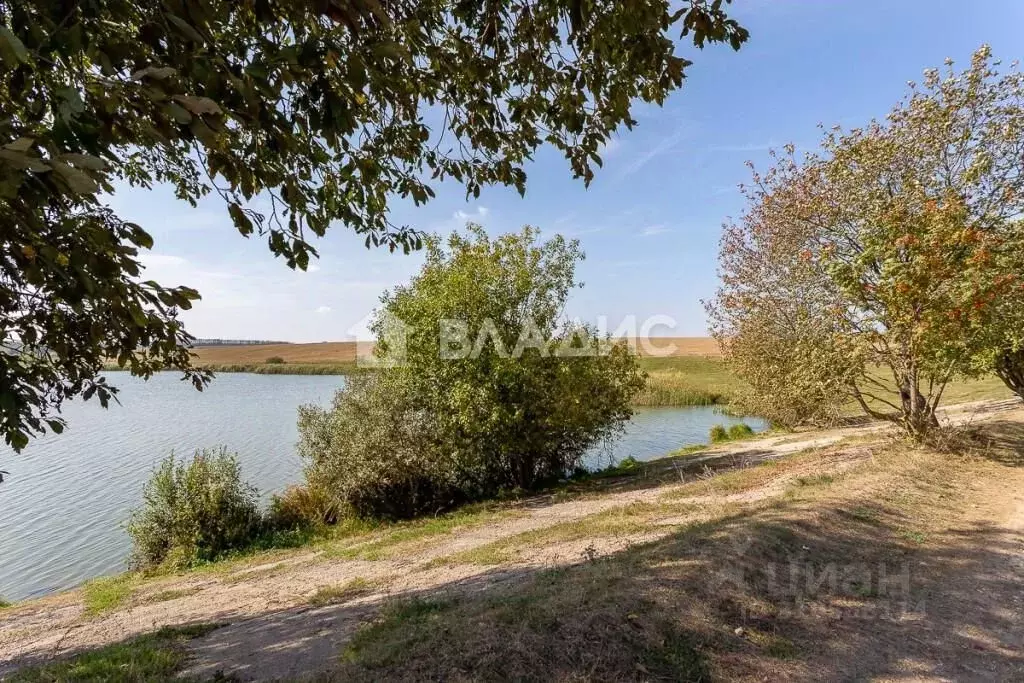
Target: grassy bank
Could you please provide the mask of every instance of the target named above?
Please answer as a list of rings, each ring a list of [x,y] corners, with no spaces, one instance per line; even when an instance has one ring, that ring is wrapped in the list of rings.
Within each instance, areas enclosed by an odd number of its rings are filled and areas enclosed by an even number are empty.
[[[167,627],[131,640],[91,651],[68,660],[22,669],[6,680],[12,683],[52,683],[57,682],[98,683],[110,681],[163,681],[174,680],[186,661],[185,643],[208,634],[217,628],[218,624],[199,624],[190,626]]]
[[[583,671],[596,680],[758,680],[794,677],[809,670],[836,680],[853,670],[866,680],[887,666],[870,652],[907,626],[882,619],[888,610],[916,610],[928,585],[954,585],[965,571],[956,553],[989,558],[984,542],[942,534],[966,501],[963,484],[999,478],[1000,466],[901,445],[876,446],[869,459],[852,446],[838,452],[818,451],[735,471],[678,490],[654,502],[614,508],[568,524],[527,532],[446,559],[455,565],[517,566],[546,549],[565,547],[570,540],[598,546],[601,538],[643,538],[650,533],[659,539],[566,566],[541,570],[487,592],[414,596],[384,603],[377,619],[361,627],[344,650],[341,663],[322,681],[444,678],[469,669],[486,678],[506,676],[523,680],[572,679]],[[905,595],[878,570],[842,584],[820,581],[829,567],[899,568],[910,558],[915,570]],[[690,505],[686,500],[710,494],[723,497],[741,492],[763,491],[762,502]],[[798,573],[806,611],[793,609],[793,598],[767,569]],[[930,642],[929,655],[940,658],[959,641],[954,634],[945,645]],[[952,591],[932,600],[946,606],[966,605],[965,598]],[[858,617],[836,627],[837,611]],[[932,616],[925,631],[931,637],[940,621]],[[1014,589],[1008,581],[995,587],[1003,596]],[[456,652],[444,646],[453,641],[461,644]],[[709,486],[722,479],[721,491]],[[847,463],[838,468],[833,456]]]
[[[640,358],[641,367],[649,373],[647,387],[633,400],[636,406],[697,406],[723,404],[728,403],[732,394],[742,383],[728,372],[720,359],[696,356],[677,356],[662,358]],[[268,375],[347,375],[362,371],[354,361],[322,363],[204,362],[200,358],[199,365],[216,373],[248,373]],[[122,371],[116,364],[109,364],[103,368],[107,371]]]
[[[647,386],[634,400],[634,405],[644,407],[672,407],[718,405],[728,404],[737,391],[743,387],[743,382],[728,371],[722,358],[694,356],[642,357],[639,364],[648,374]],[[264,362],[245,363],[199,363],[204,367],[220,373],[234,372],[270,375],[347,375],[362,371],[354,361],[322,363],[268,363]],[[950,383],[944,393],[943,404],[948,405],[976,400],[1010,398],[1012,394],[998,378],[993,376],[975,380],[959,380]],[[861,413],[858,404],[850,402],[847,412],[852,415]],[[121,370],[115,364],[104,369],[110,371]]]
[[[345,363],[282,363],[278,364],[256,363],[207,363],[202,366],[215,372],[230,373],[248,373],[268,375],[346,375],[355,373],[360,370],[353,361]]]
[[[349,363],[214,363],[199,363],[199,366],[210,370],[216,373],[246,373],[268,375],[347,375],[360,371],[355,362]],[[126,370],[112,363],[104,365],[104,371],[111,372]]]
[[[742,386],[742,382],[727,370],[722,359],[696,356],[676,356],[660,358],[646,357],[640,360],[641,367],[648,373],[647,387],[634,399],[634,404],[640,406],[693,406],[727,404],[735,392]]]

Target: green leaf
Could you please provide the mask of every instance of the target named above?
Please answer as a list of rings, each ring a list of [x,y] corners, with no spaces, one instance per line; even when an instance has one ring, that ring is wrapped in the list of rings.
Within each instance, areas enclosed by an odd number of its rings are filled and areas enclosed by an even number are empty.
[[[145,313],[138,305],[129,307],[129,312],[134,323],[139,327],[145,327],[149,324],[149,320]]]
[[[6,149],[0,149],[0,159],[20,170],[28,170],[37,173],[44,173],[50,171],[51,167],[40,158]]]
[[[221,114],[222,110],[218,104],[213,100],[207,97],[200,97],[185,95],[175,95],[172,99],[179,103],[194,115]]]
[[[59,99],[58,110],[58,114],[62,120],[67,121],[79,115],[84,112],[85,106],[80,93],[76,88],[70,87],[59,88],[56,93]]]
[[[229,206],[229,213],[236,228],[243,235],[247,236],[252,234],[254,230],[254,226],[251,220],[239,204],[231,203]]]
[[[173,118],[177,122],[180,124],[187,124],[191,123],[193,116],[181,106],[172,102],[163,107],[164,112]]]
[[[67,153],[58,157],[59,160],[70,163],[76,167],[81,168],[98,171],[106,169],[106,162],[102,159],[91,155],[79,153]]]
[[[162,80],[170,77],[177,73],[177,69],[169,66],[160,67],[150,66],[143,69],[138,70],[131,75],[131,79],[137,81],[146,78],[152,78],[156,80]]]
[[[166,15],[169,21],[188,38],[194,42],[199,43],[204,43],[205,39],[196,29],[183,19],[172,13],[167,13]]]
[[[53,162],[52,167],[60,176],[74,193],[79,194],[95,194],[99,189],[99,185],[93,178],[83,171],[60,162]]]
[[[190,129],[195,136],[206,145],[213,146],[217,143],[217,135],[215,131],[208,126],[200,118],[194,118],[189,126]]]
[[[25,46],[22,42],[7,26],[0,24],[0,56],[13,67],[20,63],[28,64],[30,61],[30,56]]]
[[[139,246],[146,249],[153,249],[154,241],[151,235],[140,226],[134,223],[127,224],[127,226],[132,229],[132,233],[131,238],[134,243]]]
[[[379,55],[396,59],[408,60],[409,56],[409,52],[398,43],[392,40],[385,40],[376,44],[373,48],[374,52]]]
[[[15,452],[20,452],[28,444],[29,438],[25,432],[19,430],[12,433],[7,433],[8,441]]]
[[[27,152],[32,146],[34,142],[34,138],[25,137],[21,137],[3,147],[6,149],[18,152]]]

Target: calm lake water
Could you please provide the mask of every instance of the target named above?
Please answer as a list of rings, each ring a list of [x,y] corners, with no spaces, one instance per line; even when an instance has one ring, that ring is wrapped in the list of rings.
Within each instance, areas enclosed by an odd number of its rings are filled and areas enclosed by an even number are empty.
[[[88,579],[123,570],[131,544],[122,525],[141,498],[141,490],[155,464],[171,451],[186,456],[199,448],[223,445],[238,453],[245,477],[266,497],[301,479],[301,462],[295,452],[297,406],[308,403],[328,404],[345,379],[340,376],[312,376],[220,374],[202,394],[179,381],[177,374],[163,373],[146,382],[115,373],[111,381],[121,388],[120,404],[103,411],[97,401],[68,403],[63,411],[69,427],[62,435],[50,435],[34,441],[19,456],[0,445],[0,470],[9,471],[9,477],[0,487],[0,596],[15,601],[73,587]],[[597,449],[587,464],[600,467],[630,456],[644,461],[686,445],[705,442],[711,425],[740,422],[709,407],[639,409],[621,439]],[[763,421],[747,418],[746,422],[756,429],[764,429]]]

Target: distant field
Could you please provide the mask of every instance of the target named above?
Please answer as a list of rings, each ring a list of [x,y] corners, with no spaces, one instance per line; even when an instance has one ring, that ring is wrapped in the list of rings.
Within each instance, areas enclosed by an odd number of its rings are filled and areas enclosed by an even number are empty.
[[[372,348],[372,344],[360,342],[327,342],[323,343],[295,344],[243,345],[201,346],[194,349],[200,364],[264,364],[268,358],[279,357],[287,363],[304,364],[349,364],[355,362],[358,345],[359,350]]]
[[[653,353],[646,353],[642,345],[638,349],[643,356],[653,355],[658,356],[662,355],[661,350],[667,349],[671,346],[676,346],[675,350],[669,355],[673,357],[694,356],[721,357],[721,352],[717,341],[709,337],[666,337],[662,338],[650,338],[649,343],[653,350]]]
[[[355,361],[358,353],[368,353],[372,348],[372,342],[356,342],[350,341],[297,344],[200,346],[194,349],[200,364],[223,365],[254,365],[265,364],[268,358],[279,357],[287,364],[307,364],[311,365],[330,364],[350,364]],[[653,354],[658,354],[660,349],[675,348],[670,355],[674,357],[703,356],[717,357],[721,354],[714,339],[703,337],[651,338],[650,345]],[[642,355],[650,355],[641,343],[638,348]]]

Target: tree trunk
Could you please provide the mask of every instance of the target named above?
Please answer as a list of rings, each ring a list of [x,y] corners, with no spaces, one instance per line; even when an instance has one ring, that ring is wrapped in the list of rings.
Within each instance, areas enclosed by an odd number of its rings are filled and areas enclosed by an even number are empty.
[[[902,424],[910,436],[919,441],[932,429],[939,425],[935,410],[929,403],[928,398],[921,393],[916,372],[912,372],[902,379],[900,387],[900,394],[902,406]]]
[[[1008,388],[1020,397],[1024,399],[1024,347],[1015,351],[1008,350],[1003,352],[996,360],[995,371]]]

